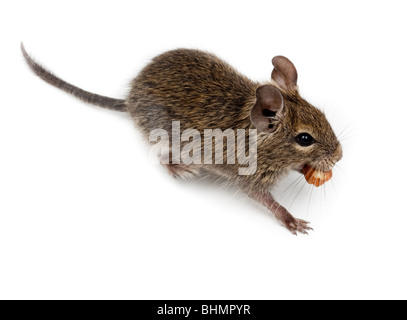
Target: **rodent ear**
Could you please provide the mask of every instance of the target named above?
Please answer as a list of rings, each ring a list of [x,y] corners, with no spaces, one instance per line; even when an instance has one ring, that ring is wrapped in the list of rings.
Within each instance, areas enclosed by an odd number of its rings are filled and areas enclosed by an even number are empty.
[[[283,109],[284,103],[283,97],[281,93],[277,88],[272,85],[264,85],[259,87],[256,91],[256,102],[252,108],[251,113],[251,121],[258,131],[263,132],[271,133],[275,131],[276,127],[276,123],[275,122],[277,114],[281,114]]]
[[[276,56],[272,59],[272,63],[274,67],[272,72],[271,77],[278,86],[279,87],[284,90],[288,90],[292,89],[297,90],[297,80],[298,76],[297,71],[293,63],[287,58],[283,56]]]

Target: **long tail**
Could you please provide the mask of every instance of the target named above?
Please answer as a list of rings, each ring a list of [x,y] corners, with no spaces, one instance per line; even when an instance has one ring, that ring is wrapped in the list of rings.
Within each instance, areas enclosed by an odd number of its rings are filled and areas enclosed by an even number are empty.
[[[24,57],[28,65],[35,74],[48,83],[69,93],[85,102],[113,110],[120,111],[126,111],[125,100],[115,99],[88,92],[62,80],[43,67],[31,58],[26,51],[24,47],[23,43],[21,43],[21,50]]]

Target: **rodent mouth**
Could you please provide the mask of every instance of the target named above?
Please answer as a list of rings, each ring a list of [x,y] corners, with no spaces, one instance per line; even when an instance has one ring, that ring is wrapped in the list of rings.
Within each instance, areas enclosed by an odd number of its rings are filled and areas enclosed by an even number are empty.
[[[332,169],[328,171],[322,171],[318,170],[307,164],[305,164],[302,168],[300,172],[305,176],[306,181],[310,184],[312,184],[317,187],[321,186],[332,178]]]

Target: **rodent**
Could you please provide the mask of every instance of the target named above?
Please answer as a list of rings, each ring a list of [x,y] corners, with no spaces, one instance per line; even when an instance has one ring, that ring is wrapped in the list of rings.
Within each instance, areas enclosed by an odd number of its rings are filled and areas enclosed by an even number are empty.
[[[325,176],[342,157],[342,147],[324,114],[300,96],[297,85],[297,70],[290,60],[282,56],[277,56],[272,59],[273,67],[270,82],[260,83],[252,81],[237,71],[227,63],[210,53],[189,49],[178,49],[166,52],[155,57],[134,79],[131,84],[131,89],[126,99],[114,99],[91,93],[74,86],[55,76],[31,58],[21,43],[21,49],[26,62],[36,75],[52,85],[61,89],[88,103],[119,111],[128,112],[146,138],[153,129],[162,128],[171,133],[171,121],[180,121],[182,128],[194,128],[201,133],[206,129],[257,129],[257,170],[251,175],[238,175],[238,164],[181,164],[170,163],[164,164],[170,173],[175,176],[184,177],[199,175],[206,172],[223,177],[240,188],[245,193],[271,210],[279,222],[294,234],[305,233],[311,229],[308,222],[293,217],[285,208],[275,201],[269,189],[290,170],[301,171],[309,167]]]

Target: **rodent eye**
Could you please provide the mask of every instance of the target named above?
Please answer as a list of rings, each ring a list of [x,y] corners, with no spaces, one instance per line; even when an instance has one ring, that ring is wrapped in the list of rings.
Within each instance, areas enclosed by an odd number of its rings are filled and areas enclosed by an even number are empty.
[[[302,146],[309,146],[313,144],[314,143],[314,139],[310,134],[306,133],[300,133],[296,138],[297,143]]]

